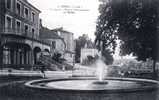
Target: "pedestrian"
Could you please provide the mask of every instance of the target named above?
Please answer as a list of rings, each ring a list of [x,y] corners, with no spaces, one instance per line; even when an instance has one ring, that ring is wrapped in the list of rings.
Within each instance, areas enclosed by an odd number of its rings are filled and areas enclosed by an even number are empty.
[[[43,78],[45,78],[46,77],[45,72],[45,66],[43,65],[41,65],[40,70],[42,74]]]

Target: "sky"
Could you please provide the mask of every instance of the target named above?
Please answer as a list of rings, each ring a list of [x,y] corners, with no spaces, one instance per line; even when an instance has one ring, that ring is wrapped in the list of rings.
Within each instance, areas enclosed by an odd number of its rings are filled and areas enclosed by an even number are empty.
[[[40,17],[44,26],[49,28],[52,29],[63,27],[63,29],[68,31],[74,33],[74,38],[77,38],[83,34],[88,34],[89,38],[91,38],[93,41],[95,38],[94,33],[96,29],[96,22],[99,15],[98,9],[99,7],[99,0],[28,0],[28,1],[41,11]],[[119,44],[118,47],[117,47],[114,55],[113,55],[115,59],[120,59],[119,52]],[[126,58],[130,58],[133,56],[126,56]]]
[[[37,8],[42,11],[40,15],[40,17],[42,20],[44,26],[49,28],[52,29],[56,28],[63,27],[63,29],[71,32],[74,33],[74,38],[77,38],[83,34],[88,34],[88,35],[93,41],[95,37],[94,34],[94,33],[96,29],[96,21],[99,14],[98,9],[99,4],[98,0],[27,0]]]

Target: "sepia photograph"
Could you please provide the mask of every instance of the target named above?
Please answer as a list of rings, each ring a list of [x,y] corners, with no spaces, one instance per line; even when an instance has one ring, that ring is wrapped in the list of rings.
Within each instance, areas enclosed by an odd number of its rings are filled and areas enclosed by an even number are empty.
[[[159,100],[159,0],[0,0],[0,100]]]

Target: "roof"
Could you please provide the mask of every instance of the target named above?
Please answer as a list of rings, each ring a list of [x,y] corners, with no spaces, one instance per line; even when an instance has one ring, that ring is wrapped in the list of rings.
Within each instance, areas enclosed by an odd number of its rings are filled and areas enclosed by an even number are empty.
[[[91,40],[87,40],[84,46],[84,48],[89,48],[93,49],[97,47],[95,45]]]
[[[41,11],[30,3],[30,2],[27,1],[29,0],[20,0],[21,2],[25,2],[26,5],[26,3],[35,10],[39,12],[40,14],[41,12]]]
[[[62,38],[54,32],[48,29],[49,28],[42,27],[40,30],[40,38],[45,39],[64,39]]]
[[[75,54],[75,52],[67,50],[65,50],[65,53],[68,53]]]
[[[57,28],[50,31],[56,32],[59,31],[64,33],[73,34],[74,34],[74,33],[64,30],[63,27],[59,27],[61,28]]]

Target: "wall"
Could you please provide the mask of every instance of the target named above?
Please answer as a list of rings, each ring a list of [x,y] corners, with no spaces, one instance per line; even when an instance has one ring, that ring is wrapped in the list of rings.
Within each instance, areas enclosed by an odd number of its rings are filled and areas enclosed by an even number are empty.
[[[75,45],[74,44],[73,33],[72,33],[65,31],[61,30],[63,31],[59,31],[57,32],[59,36],[63,38],[66,44],[66,47],[64,57],[67,61],[67,63],[71,64],[72,65],[74,61],[74,53]]]
[[[13,30],[17,30],[15,29],[16,27],[15,28],[16,24],[16,20],[22,21],[21,22],[21,34],[20,34],[21,36],[24,32],[24,25],[28,25],[29,27],[29,31],[27,35],[29,37],[33,37],[37,39],[39,38],[39,13],[41,12],[29,3],[27,1],[21,0],[10,0],[12,1],[12,5],[11,9],[7,9],[5,6],[4,8],[6,8],[5,11],[6,11],[5,13],[10,16],[13,17],[12,22]],[[17,1],[21,4],[21,8],[20,13],[21,13],[20,15],[16,13],[16,5]],[[29,12],[29,16],[26,18],[24,15],[24,8],[28,8]],[[32,19],[31,14],[33,11],[35,15],[34,19],[35,19],[34,21],[30,20]],[[32,29],[33,27],[35,31],[33,35],[32,31]]]
[[[55,42],[55,48],[53,47],[53,43],[51,47],[51,52],[52,54],[56,52],[61,53],[63,55],[65,50],[65,46],[64,42],[60,39],[48,39],[49,41],[54,42]]]
[[[81,64],[84,60],[85,59],[86,59],[88,55],[95,57],[95,55],[99,55],[99,53],[97,49],[92,49],[82,48],[81,51],[81,59],[80,57]]]
[[[50,52],[50,46],[37,42],[29,40],[26,40],[25,43],[27,44],[33,49],[36,47],[38,47],[42,50],[40,51],[45,51],[43,50],[48,49]]]
[[[66,44],[66,50],[71,51],[73,52],[74,50],[74,46],[73,33],[66,32],[62,31],[60,35],[63,39],[64,37],[64,40]]]
[[[5,0],[0,0],[0,29],[2,30],[4,27],[4,21],[5,17],[4,16],[5,10],[4,6],[5,8]]]

